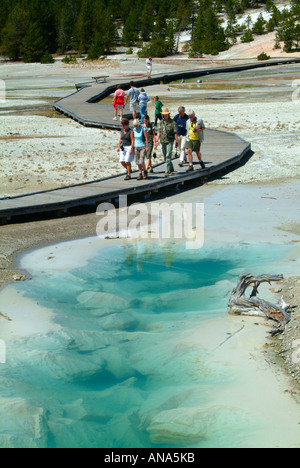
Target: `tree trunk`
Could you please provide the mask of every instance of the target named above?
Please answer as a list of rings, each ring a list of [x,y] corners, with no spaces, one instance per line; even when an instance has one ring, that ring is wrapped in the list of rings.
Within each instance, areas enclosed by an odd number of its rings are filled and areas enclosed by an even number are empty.
[[[272,304],[257,297],[259,285],[265,283],[277,282],[283,280],[283,275],[266,275],[254,276],[250,274],[240,275],[236,288],[232,292],[228,305],[228,311],[230,314],[247,315],[259,315],[264,316],[279,323],[279,326],[274,328],[270,333],[273,335],[283,332],[286,325],[290,320],[290,317],[286,310],[287,305],[285,308]],[[245,294],[249,287],[253,288],[250,298],[246,297]]]

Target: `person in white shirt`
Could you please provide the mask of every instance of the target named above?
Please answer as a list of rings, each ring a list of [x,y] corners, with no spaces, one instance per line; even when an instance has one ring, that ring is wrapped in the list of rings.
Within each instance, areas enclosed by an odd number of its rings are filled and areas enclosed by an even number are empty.
[[[152,68],[152,58],[148,58],[147,60],[146,58],[146,64],[147,74],[148,78],[151,78]]]

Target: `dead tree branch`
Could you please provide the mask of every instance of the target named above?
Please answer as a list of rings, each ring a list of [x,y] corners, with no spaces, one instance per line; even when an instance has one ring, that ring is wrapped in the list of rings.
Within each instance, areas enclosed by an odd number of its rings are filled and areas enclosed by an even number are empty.
[[[273,335],[283,332],[287,323],[290,321],[290,317],[285,308],[270,303],[258,297],[258,292],[259,286],[263,283],[268,283],[282,281],[283,279],[283,275],[265,275],[255,276],[251,274],[240,275],[236,288],[232,292],[228,305],[228,311],[230,314],[247,315],[259,315],[264,316],[279,323],[279,326],[274,328],[270,333]],[[252,287],[252,291],[250,297],[246,297],[246,291]]]

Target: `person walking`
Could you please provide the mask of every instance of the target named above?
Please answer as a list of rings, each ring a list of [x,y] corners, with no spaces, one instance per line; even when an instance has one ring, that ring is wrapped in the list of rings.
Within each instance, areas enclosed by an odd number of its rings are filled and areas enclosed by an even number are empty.
[[[152,102],[150,98],[142,87],[141,92],[138,98],[140,106],[141,120],[141,124],[145,123],[144,122],[144,118],[147,111],[147,108],[148,102]]]
[[[189,116],[185,113],[185,109],[182,105],[178,109],[178,114],[175,116],[174,121],[175,121],[177,126],[178,142],[178,147],[180,155],[179,162],[179,167],[183,167],[185,163],[187,163],[186,147],[187,133],[186,124],[189,119]]]
[[[126,176],[125,180],[131,180],[132,167],[132,163],[134,160],[134,136],[132,131],[129,126],[129,119],[122,119],[122,128],[118,147],[117,152],[121,152],[120,157],[120,162],[122,166],[126,169]]]
[[[162,150],[165,161],[167,164],[165,176],[168,177],[174,172],[174,168],[172,160],[172,153],[175,141],[176,149],[178,146],[178,142],[177,127],[175,122],[170,116],[170,112],[168,108],[164,108],[162,111],[163,120],[160,123],[158,133],[156,139],[155,148],[156,150],[161,140]]]
[[[144,126],[147,132],[148,140],[148,150],[146,154],[146,171],[152,173],[153,173],[152,158],[152,154],[154,146],[155,134],[155,128],[151,122],[150,121],[150,117],[147,115],[145,115],[144,122]]]
[[[152,78],[151,77],[152,71],[152,66],[153,64],[152,59],[151,57],[146,59],[146,66],[148,79]]]
[[[133,81],[131,81],[130,84],[130,89],[128,92],[126,99],[125,105],[127,105],[129,98],[130,100],[130,110],[132,113],[133,120],[137,119],[136,118],[136,115],[138,108],[139,101],[138,100],[140,94],[139,90],[135,87],[135,85]]]
[[[120,113],[120,121],[122,121],[123,115],[123,110],[125,107],[125,93],[122,89],[120,85],[118,85],[116,90],[114,94],[113,107],[114,107],[115,115],[113,119],[114,120],[118,120],[118,109]]]
[[[146,170],[145,164],[145,160],[146,154],[149,150],[148,143],[148,137],[146,129],[142,127],[139,120],[135,119],[133,122],[134,129],[133,130],[134,141],[135,157],[135,161],[138,166],[139,170],[139,175],[137,180],[142,180],[148,178],[148,174]]]
[[[195,112],[191,110],[188,114],[189,115],[189,119],[186,124],[187,134],[187,139],[186,148],[188,152],[189,167],[186,172],[194,171],[193,160],[193,152],[196,152],[199,161],[202,169],[205,169],[205,165],[202,160],[202,156],[200,151],[201,149],[201,144],[204,140],[204,133],[205,127],[204,123],[202,119],[197,119]]]
[[[158,96],[156,96],[155,99],[155,127],[157,127],[158,121],[159,119],[161,122],[162,118],[162,112],[163,104],[160,100]]]

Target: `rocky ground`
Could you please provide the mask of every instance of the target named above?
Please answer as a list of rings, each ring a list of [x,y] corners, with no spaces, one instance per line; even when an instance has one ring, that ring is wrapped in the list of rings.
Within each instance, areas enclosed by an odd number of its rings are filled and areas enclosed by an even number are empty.
[[[290,374],[300,383],[300,280],[298,277],[294,277],[287,280],[283,287],[283,293],[287,303],[291,304],[292,308],[291,316],[292,320],[287,326],[285,331],[279,339],[281,346],[280,354],[283,358]]]

